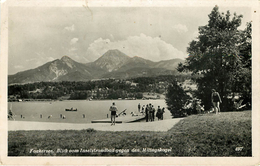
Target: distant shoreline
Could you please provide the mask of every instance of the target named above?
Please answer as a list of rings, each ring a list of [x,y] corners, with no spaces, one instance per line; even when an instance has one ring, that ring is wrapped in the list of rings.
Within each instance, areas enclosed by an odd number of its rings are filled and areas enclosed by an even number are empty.
[[[94,99],[90,100],[86,99],[69,100],[69,99],[60,100],[56,99],[58,100],[46,99],[20,99],[23,101],[8,101],[8,103],[17,102],[56,102],[60,101],[58,102],[67,101],[90,101],[88,102],[95,101],[124,101],[128,100],[130,101],[137,100],[144,101],[148,100],[146,101],[153,100],[165,100],[165,98],[157,98],[152,99]]]

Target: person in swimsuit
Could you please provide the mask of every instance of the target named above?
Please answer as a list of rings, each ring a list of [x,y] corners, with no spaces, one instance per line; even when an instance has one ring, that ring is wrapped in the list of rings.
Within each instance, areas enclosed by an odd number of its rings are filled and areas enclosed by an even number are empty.
[[[111,125],[115,125],[115,121],[116,113],[118,110],[115,104],[116,103],[113,103],[109,110],[110,112],[111,110]]]
[[[141,106],[139,102],[138,107],[138,112],[140,112]]]
[[[220,103],[222,103],[219,93],[215,91],[217,90],[213,89],[212,90],[211,100],[214,108],[214,110],[216,113],[217,115],[220,111],[220,105],[219,107]]]

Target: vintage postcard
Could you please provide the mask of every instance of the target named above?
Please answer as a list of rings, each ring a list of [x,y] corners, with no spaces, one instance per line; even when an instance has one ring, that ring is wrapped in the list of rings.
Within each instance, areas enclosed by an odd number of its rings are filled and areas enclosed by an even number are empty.
[[[1,2],[1,65],[0,100],[1,108],[1,149],[0,162],[4,165],[30,164],[69,165],[221,165],[260,165],[259,148],[259,79],[259,2],[254,0],[250,1],[160,1],[151,0],[143,1],[138,0],[128,1],[99,1],[59,0],[55,1],[23,0],[7,0]]]

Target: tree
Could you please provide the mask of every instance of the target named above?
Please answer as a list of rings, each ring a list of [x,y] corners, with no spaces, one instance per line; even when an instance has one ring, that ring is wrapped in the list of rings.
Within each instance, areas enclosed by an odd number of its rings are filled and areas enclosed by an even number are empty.
[[[182,111],[185,104],[188,100],[190,98],[183,89],[183,88],[178,85],[176,81],[172,81],[172,82],[168,87],[166,95],[166,103],[168,107],[168,111],[169,109],[173,117],[177,117],[181,116],[180,113]]]
[[[251,25],[249,22],[245,31],[237,30],[241,23],[242,14],[237,16],[235,12],[232,18],[229,11],[225,14],[219,12],[219,8],[215,6],[209,15],[209,20],[207,25],[199,27],[199,35],[196,40],[191,41],[187,50],[189,56],[184,63],[185,64],[180,63],[177,70],[181,72],[186,71],[191,71],[193,75],[198,75],[194,81],[197,83],[198,90],[196,94],[198,98],[201,98],[207,110],[211,106],[210,97],[211,89],[216,89],[220,94],[223,99],[222,110],[228,106],[228,97],[236,92],[242,93],[247,92],[247,96],[251,91]]]

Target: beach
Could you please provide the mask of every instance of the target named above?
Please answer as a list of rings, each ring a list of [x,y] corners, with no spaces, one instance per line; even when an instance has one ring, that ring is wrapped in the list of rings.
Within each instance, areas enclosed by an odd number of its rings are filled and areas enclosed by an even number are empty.
[[[87,123],[83,124],[75,123],[63,123],[43,122],[21,121],[8,121],[8,131],[30,130],[74,130],[93,129],[103,131],[167,131],[170,129],[182,119],[183,118],[176,118],[174,119],[170,119],[150,122],[143,122],[127,123],[123,123],[117,124],[113,126],[112,127],[110,123]]]

